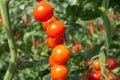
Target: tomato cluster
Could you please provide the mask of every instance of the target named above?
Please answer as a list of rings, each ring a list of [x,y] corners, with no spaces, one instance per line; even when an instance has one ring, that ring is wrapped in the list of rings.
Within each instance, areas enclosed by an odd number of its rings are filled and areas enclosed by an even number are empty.
[[[87,59],[86,61],[85,59],[84,65],[85,69],[89,69],[90,70],[91,68],[92,71],[86,75],[84,76],[81,77],[88,79],[86,80],[101,80],[103,77],[104,79],[104,77],[101,72],[101,64],[99,59],[91,60],[92,59]],[[106,69],[111,70],[115,69],[117,66],[117,62],[115,58],[107,58],[104,64],[106,68]],[[109,79],[107,80],[118,80],[118,75],[112,72],[111,72],[107,74],[106,73],[106,77]]]
[[[69,59],[70,57],[70,52],[68,48],[66,48],[68,47],[64,45],[64,40],[62,36],[64,35],[66,29],[65,28],[64,24],[55,17],[53,13],[53,9],[51,5],[48,3],[41,0],[37,0],[38,2],[38,3],[34,9],[34,17],[37,21],[42,23],[42,26],[44,30],[45,30],[48,37],[47,41],[48,45],[48,47],[53,49],[48,61],[50,66],[51,66],[51,70],[50,73],[52,80],[64,80],[68,75],[68,69],[65,64]],[[39,47],[39,45],[35,45],[38,47]],[[36,43],[38,42],[37,40]]]

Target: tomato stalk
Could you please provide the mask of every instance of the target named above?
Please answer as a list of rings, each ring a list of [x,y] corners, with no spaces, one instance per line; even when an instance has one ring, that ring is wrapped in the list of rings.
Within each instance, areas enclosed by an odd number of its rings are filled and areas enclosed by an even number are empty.
[[[7,34],[8,41],[10,52],[11,57],[10,62],[8,67],[7,72],[6,72],[3,80],[12,80],[13,76],[17,66],[17,62],[18,60],[16,52],[17,53],[15,46],[13,37],[13,33],[11,27],[9,14],[9,10],[8,5],[10,0],[0,0],[0,8],[2,16],[4,29],[6,34]]]

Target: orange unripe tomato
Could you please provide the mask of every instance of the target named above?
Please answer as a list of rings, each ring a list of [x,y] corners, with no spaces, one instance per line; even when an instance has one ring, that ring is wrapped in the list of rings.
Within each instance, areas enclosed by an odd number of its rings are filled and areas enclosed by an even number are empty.
[[[48,36],[54,38],[63,36],[63,35],[65,32],[65,28],[64,24],[60,21],[55,21],[53,22],[49,25],[48,26],[46,31]]]
[[[98,59],[96,60],[92,63],[93,70],[94,69],[98,71],[100,71],[100,60]]]
[[[54,61],[58,63],[64,64],[65,63],[69,60],[70,56],[70,52],[68,48],[64,45],[61,44],[61,45],[56,46],[53,50],[51,55],[52,55]]]
[[[48,26],[48,25],[57,20],[53,15],[50,19],[44,22],[42,22],[42,26],[44,30],[46,30]]]
[[[55,62],[50,54],[49,60],[49,64],[52,68],[55,64],[59,64],[60,66],[60,63]],[[61,65],[62,65],[62,64],[61,63]]]
[[[68,70],[66,66],[62,65],[54,65],[51,70],[50,74],[53,80],[64,80],[68,75]]]
[[[48,46],[51,48],[53,48],[60,44],[63,44],[64,41],[62,37],[54,38],[50,38],[49,36],[48,41]]]

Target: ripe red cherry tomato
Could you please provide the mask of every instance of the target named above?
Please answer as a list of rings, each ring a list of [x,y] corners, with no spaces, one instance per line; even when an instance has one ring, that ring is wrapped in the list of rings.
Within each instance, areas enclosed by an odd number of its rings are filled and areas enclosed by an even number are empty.
[[[101,72],[99,71],[94,71],[90,73],[88,78],[90,78],[87,80],[101,80],[102,76]]]
[[[72,48],[73,53],[74,51],[77,52],[83,49],[83,48],[82,44],[75,44]]]
[[[97,31],[102,31],[104,28],[102,24],[99,24],[97,28],[99,30]]]
[[[50,38],[49,36],[48,41],[48,45],[50,48],[54,48],[56,46],[60,44],[63,44],[64,41],[62,37],[54,38]]]
[[[112,70],[116,68],[117,66],[117,62],[115,58],[107,58],[105,62],[106,66],[106,67],[108,70]]]
[[[42,22],[43,29],[46,30],[49,24],[57,20],[53,15],[50,19],[44,22]]]
[[[92,60],[89,59],[85,60],[84,65],[84,66],[86,69],[90,69],[91,61]]]
[[[41,0],[35,0],[38,2],[43,1]]]
[[[53,38],[60,37],[65,33],[65,28],[63,23],[59,21],[55,21],[53,22],[49,25],[48,26],[46,31],[48,36]]]
[[[40,1],[34,9],[34,12],[33,13],[34,17],[37,21],[42,22],[49,20],[53,15],[53,10],[50,4],[46,2],[41,1],[41,3]]]
[[[112,72],[108,73],[107,76],[108,80],[118,80],[118,75]]]
[[[52,50],[52,54],[51,54],[54,61],[58,63],[64,64],[65,63],[69,60],[70,56],[70,52],[68,48],[64,45],[62,45],[62,44],[57,46]]]

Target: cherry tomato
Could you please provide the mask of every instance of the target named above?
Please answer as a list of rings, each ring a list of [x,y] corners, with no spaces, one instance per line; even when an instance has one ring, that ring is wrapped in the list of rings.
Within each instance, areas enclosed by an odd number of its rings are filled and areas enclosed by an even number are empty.
[[[108,80],[118,80],[118,75],[112,72],[108,73],[107,76]]]
[[[101,80],[102,76],[102,75],[100,71],[94,71],[89,74],[89,79],[87,80]]]
[[[53,50],[51,55],[52,55],[54,62],[55,60],[58,64],[59,63],[63,64],[69,60],[70,56],[70,52],[68,48],[64,45],[60,45],[56,46]]]
[[[50,48],[54,48],[56,46],[60,44],[63,44],[64,41],[62,37],[52,38],[49,37],[48,40],[48,45]]]
[[[68,75],[68,70],[66,66],[62,65],[54,65],[51,70],[50,74],[53,80],[62,80],[63,79],[64,80]]]
[[[46,2],[41,1],[41,3],[40,1],[34,9],[34,12],[33,13],[34,17],[37,21],[42,22],[49,20],[53,15],[53,10],[50,4]]]
[[[58,63],[54,61],[51,55],[50,54],[49,60],[49,64],[52,68],[55,64],[58,64],[61,65],[59,64],[63,65],[60,63]]]
[[[43,29],[46,30],[48,26],[48,25],[57,20],[53,15],[50,19],[44,22],[42,22]]]
[[[53,22],[49,25],[48,26],[46,31],[48,36],[53,38],[60,37],[64,34],[65,30],[64,24],[62,22],[58,21],[55,21]]]
[[[92,45],[88,45],[87,48],[87,50],[90,50],[94,47]]]
[[[38,2],[43,1],[41,0],[35,0]]]
[[[91,61],[92,60],[88,59],[86,61],[85,59],[84,65],[85,69],[90,69]]]
[[[40,41],[37,39],[35,39],[35,46],[36,48],[40,48]]]
[[[82,44],[76,44],[72,47],[72,51],[76,51],[77,52],[83,49],[83,48]]]
[[[105,62],[106,66],[106,67],[108,70],[112,70],[116,68],[117,66],[117,62],[115,58],[107,58]]]
[[[100,60],[98,59],[96,60],[92,63],[93,70],[94,69],[98,71],[100,71]]]
[[[102,24],[99,24],[97,28],[99,30],[97,31],[101,31],[105,29],[104,28]]]
[[[91,20],[89,23],[90,33],[94,38],[94,24]]]

